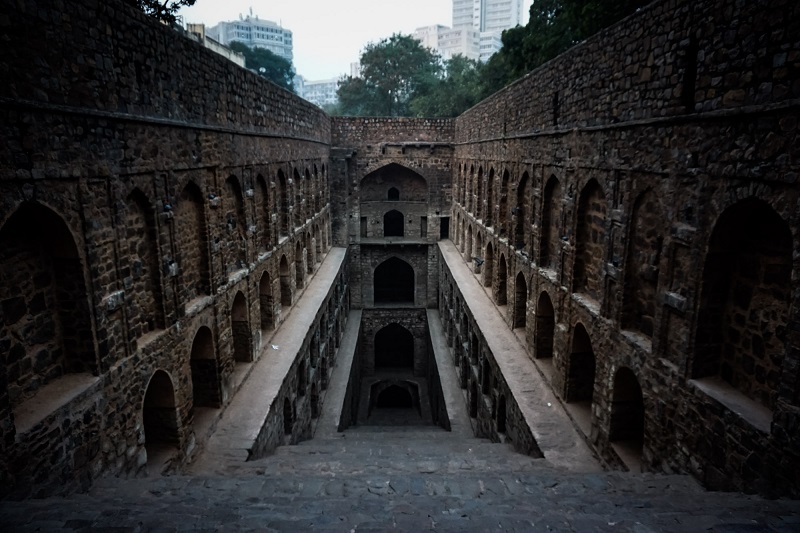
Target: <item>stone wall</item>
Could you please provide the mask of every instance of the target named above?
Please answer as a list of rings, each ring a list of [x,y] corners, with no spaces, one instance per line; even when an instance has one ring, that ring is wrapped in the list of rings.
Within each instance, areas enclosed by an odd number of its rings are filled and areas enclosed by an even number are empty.
[[[453,239],[487,285],[511,328],[524,325],[528,350],[577,422],[587,440],[611,466],[693,474],[710,488],[798,495],[800,402],[796,391],[800,376],[797,139],[800,49],[797,5],[779,0],[759,4],[722,0],[704,2],[657,1],[621,23],[587,40],[457,118],[454,167]],[[527,295],[520,306],[511,297],[526,294],[511,287],[524,279]],[[620,449],[638,449],[638,459],[626,462]]]
[[[157,467],[147,464],[149,447],[160,442],[173,449],[173,466],[188,460],[207,435],[196,432],[195,421],[202,411],[218,417],[242,380],[233,369],[257,358],[287,309],[278,305],[282,289],[290,304],[330,247],[327,185],[330,121],[318,108],[206,50],[180,34],[119,3],[76,1],[65,7],[40,1],[7,5],[4,32],[12,42],[0,52],[5,81],[0,91],[0,129],[6,142],[0,148],[0,266],[4,281],[0,288],[2,365],[0,396],[0,494],[15,497],[72,491],[103,475],[140,475]],[[298,246],[303,259],[301,273],[280,286],[280,263],[283,256],[293,272]],[[308,402],[300,405],[297,439],[302,437],[311,410]],[[280,218],[293,221],[285,236],[277,234]],[[301,177],[283,183],[280,175]],[[280,194],[293,200],[281,204]]]

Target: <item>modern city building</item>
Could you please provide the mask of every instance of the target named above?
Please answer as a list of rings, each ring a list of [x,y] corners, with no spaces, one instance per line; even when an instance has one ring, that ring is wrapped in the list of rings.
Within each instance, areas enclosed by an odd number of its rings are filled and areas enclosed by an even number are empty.
[[[470,27],[482,32],[491,31],[501,31],[523,24],[523,16],[524,4],[523,0],[453,0],[453,28]]]
[[[435,51],[445,60],[449,59],[458,54],[474,60],[480,59],[480,52],[481,34],[476,30],[467,27],[459,28],[451,28],[441,25],[433,25],[415,29],[413,36],[422,43],[422,45]]]
[[[293,59],[293,39],[291,31],[272,21],[262,19],[251,14],[244,17],[240,16],[239,20],[222,22],[206,30],[207,35],[222,44],[227,45],[234,41],[240,42],[252,48],[256,47],[265,48],[290,61]]]
[[[333,78],[321,80],[307,80],[301,76],[295,77],[295,89],[300,96],[320,107],[327,105],[334,105],[338,102],[337,91],[339,78]]]
[[[187,23],[186,28],[187,34],[208,48],[232,61],[241,67],[245,67],[245,58],[243,54],[233,51],[228,47],[221,44],[217,41],[209,36],[206,31],[205,25],[201,23]]]

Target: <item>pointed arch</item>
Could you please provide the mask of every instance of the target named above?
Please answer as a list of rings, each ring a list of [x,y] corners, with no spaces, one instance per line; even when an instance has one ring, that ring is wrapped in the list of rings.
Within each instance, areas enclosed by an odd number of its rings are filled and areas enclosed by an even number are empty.
[[[413,268],[409,263],[396,257],[391,257],[376,267],[373,278],[374,298],[374,303],[414,303],[414,282],[415,276]]]
[[[415,355],[414,344],[414,336],[409,330],[397,323],[392,323],[378,330],[374,338],[374,368],[379,369],[403,369],[413,371]]]
[[[504,253],[500,254],[498,269],[497,286],[495,296],[495,301],[498,306],[507,305],[507,266]]]
[[[165,459],[165,455],[178,448],[180,444],[180,427],[176,405],[174,387],[171,376],[162,370],[157,370],[151,377],[147,385],[142,404],[142,416],[144,435],[144,442],[148,460],[148,465],[159,467]]]
[[[295,265],[295,285],[298,290],[304,287],[305,274],[304,263],[304,249],[301,241],[297,240],[295,247],[294,263]]]
[[[736,203],[723,211],[714,225],[704,263],[694,351],[690,365],[693,378],[718,376],[746,396],[770,409],[775,409],[784,357],[792,287],[791,281],[793,254],[797,248],[789,224],[768,204],[753,197]]]
[[[275,324],[274,313],[274,301],[272,293],[272,281],[268,271],[266,269],[262,275],[259,284],[260,325],[263,332],[269,331],[273,329]]]
[[[40,386],[51,382],[68,373],[98,373],[98,364],[91,319],[90,302],[86,288],[86,273],[73,233],[61,216],[49,208],[37,202],[25,202],[7,219],[0,229],[0,299],[2,306],[0,325],[0,338],[6,343],[0,354],[0,365],[27,367],[29,372],[6,373],[6,367],[0,369],[1,384],[0,401],[8,401],[13,408],[32,395]]]
[[[257,191],[257,198],[256,207],[258,214],[257,218],[258,228],[258,247],[259,251],[264,252],[270,250],[272,246],[271,223],[271,209],[269,191],[265,178],[260,174],[256,177]]]
[[[397,210],[390,210],[384,214],[383,221],[384,237],[397,236],[401,237],[404,236],[404,217],[403,213]]]
[[[285,255],[282,255],[279,264],[280,285],[281,305],[283,307],[288,307],[292,305],[292,296],[291,279],[288,261]]]
[[[229,272],[243,268],[247,265],[247,221],[244,208],[242,188],[237,176],[231,175],[226,181],[226,204],[225,219],[228,239],[227,244],[229,252],[227,256],[227,267]]]
[[[641,457],[644,434],[644,405],[642,391],[638,380],[635,374],[630,368],[622,367],[617,370],[614,377],[609,428],[609,442],[625,442],[627,450],[632,451]]]
[[[591,179],[585,186],[580,195],[577,211],[575,258],[573,269],[573,292],[586,294],[598,302],[602,301],[604,286],[604,272],[603,268],[606,260],[606,216],[607,208],[605,195],[597,180]]]
[[[233,344],[233,353],[234,361],[239,362],[253,362],[252,337],[249,324],[247,302],[245,297],[242,291],[237,291],[232,303],[231,310],[231,325]]]
[[[220,373],[212,331],[207,327],[202,325],[197,331],[193,340],[190,355],[190,367],[192,384],[193,402],[193,407],[211,407],[218,408],[222,405]]]
[[[522,272],[519,272],[515,279],[515,290],[514,311],[512,320],[513,328],[525,328],[526,324],[526,316],[528,292],[526,279]]]
[[[483,277],[483,285],[486,287],[492,288],[494,283],[494,249],[491,242],[489,242],[486,247]]]
[[[293,214],[293,227],[298,228],[302,226],[304,221],[303,206],[303,181],[300,173],[297,168],[293,168],[292,179],[294,190],[292,210]]]
[[[484,213],[485,219],[485,227],[492,227],[495,221],[494,218],[495,203],[494,192],[494,187],[495,171],[492,166],[489,171],[488,179],[486,181],[486,197],[485,199],[486,205]]]
[[[593,397],[596,366],[596,361],[591,341],[585,327],[578,322],[574,329],[570,354],[567,363],[565,401],[583,403],[585,408],[589,410]]]
[[[124,253],[123,257],[130,263],[130,287],[127,291],[128,328],[135,339],[147,333],[164,327],[164,315],[158,245],[158,235],[154,210],[143,192],[137,188],[130,193],[126,202],[125,230],[126,238],[122,245]]]
[[[508,215],[508,193],[510,174],[506,168],[503,173],[502,177],[498,203],[499,205],[498,219],[499,233],[501,238],[505,237],[509,234]]]
[[[200,296],[209,295],[211,290],[209,253],[204,201],[199,187],[190,181],[184,188],[178,200],[176,211],[176,233],[183,237],[178,240],[179,260],[179,270],[184,304]]]
[[[279,236],[284,237],[289,235],[290,225],[290,219],[289,194],[287,180],[285,175],[282,170],[278,170],[277,174],[278,186],[278,201],[275,206],[279,221]]]
[[[559,226],[561,222],[561,188],[559,180],[555,176],[551,176],[547,182],[544,190],[542,206],[542,218],[540,238],[539,260],[539,264],[546,268],[555,269],[558,258],[558,253],[560,249]]]
[[[628,250],[625,266],[625,278],[621,324],[623,329],[632,329],[652,338],[657,304],[657,295],[659,272],[659,266],[664,238],[664,229],[666,225],[661,204],[652,190],[647,190],[637,198],[632,213],[628,243]]]
[[[535,357],[541,359],[552,358],[553,354],[555,329],[555,316],[553,304],[547,292],[543,291],[540,295],[537,303],[536,312],[536,323],[534,336],[535,346]]]
[[[514,245],[517,250],[525,250],[527,234],[526,229],[529,211],[528,207],[529,197],[528,189],[530,180],[528,172],[524,172],[517,188],[516,197],[516,204],[513,211],[514,231]]]

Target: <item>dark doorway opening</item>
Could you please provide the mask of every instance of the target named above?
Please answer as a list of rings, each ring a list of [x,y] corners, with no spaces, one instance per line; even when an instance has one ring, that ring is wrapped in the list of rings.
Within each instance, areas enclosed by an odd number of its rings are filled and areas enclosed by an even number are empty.
[[[408,263],[400,259],[393,257],[383,262],[376,268],[374,276],[374,300],[376,304],[381,303],[414,303],[414,270]]]
[[[384,237],[397,236],[404,237],[404,215],[400,212],[396,210],[391,210],[384,215]]]
[[[377,332],[374,345],[375,353],[375,368],[406,369],[413,370],[414,362],[414,338],[410,331],[396,323],[388,325]]]

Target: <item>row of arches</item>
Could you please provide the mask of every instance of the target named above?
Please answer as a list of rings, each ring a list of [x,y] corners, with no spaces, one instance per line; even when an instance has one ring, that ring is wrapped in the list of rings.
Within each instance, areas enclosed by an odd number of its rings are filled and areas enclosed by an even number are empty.
[[[305,431],[297,425],[300,411],[307,409],[309,418],[318,418],[320,411],[320,391],[327,387],[328,377],[343,330],[343,322],[349,303],[346,294],[344,278],[340,276],[314,322],[292,369],[294,375],[285,381],[282,422],[288,441],[295,441]],[[175,380],[166,370],[156,370],[147,385],[142,404],[143,429],[149,464],[161,460],[179,448],[181,440],[190,429],[181,414],[182,408],[176,399],[180,392],[175,387]],[[191,416],[187,418],[195,423],[225,403],[224,378],[227,366],[221,355],[225,352],[214,332],[216,328],[210,325],[200,325],[194,334],[189,352],[189,366],[191,389],[184,394],[190,394]],[[230,312],[231,341],[230,352],[235,363],[253,361],[255,347],[252,342],[247,300],[243,291],[237,291],[232,300]],[[261,329],[274,327],[269,314],[271,308],[261,305]],[[269,272],[264,272],[259,285],[259,298],[263,301],[270,284]]]
[[[500,231],[490,231],[501,238],[507,234],[515,252],[519,251],[522,258],[536,266],[557,272],[573,292],[583,294],[601,304],[606,296],[605,272],[608,264],[625,267],[624,291],[620,314],[625,327],[652,337],[657,288],[665,237],[665,211],[654,190],[649,189],[639,194],[633,204],[627,237],[611,231],[609,213],[613,201],[596,179],[589,179],[583,186],[573,213],[567,213],[568,202],[561,181],[553,174],[545,181],[539,206],[534,206],[532,180],[526,171],[517,185],[513,209],[508,209],[509,172],[505,171],[500,183],[502,200],[498,205]],[[478,242],[473,251],[473,228],[478,241],[491,225],[492,217],[485,211],[473,211],[463,180],[466,165],[462,165],[461,194],[465,213],[456,215],[456,240],[468,257],[491,253]],[[574,250],[568,257],[563,251],[565,242],[573,246]],[[510,214],[514,223],[513,236],[507,226]],[[488,181],[485,186],[490,193],[492,186]],[[569,258],[572,265],[565,264]]]
[[[614,369],[611,390],[602,390],[609,381],[598,376],[598,365],[594,345],[584,325],[578,321],[571,330],[565,351],[557,354],[555,342],[556,321],[552,301],[548,293],[543,290],[537,301],[535,331],[535,358],[549,360],[556,356],[561,360],[554,367],[563,374],[551,378],[554,383],[564,383],[558,392],[572,412],[578,424],[587,436],[591,434],[593,426],[601,425],[611,444],[624,450],[626,459],[633,459],[633,465],[640,462],[643,449],[645,425],[645,403],[638,377],[632,368],[623,366]],[[453,291],[452,282],[444,284],[442,297],[446,310],[443,314],[448,345],[453,347],[453,361],[458,371],[460,386],[467,391],[468,410],[471,417],[491,421],[494,438],[504,439],[508,429],[508,391],[495,366],[484,336],[468,313],[461,296]],[[597,414],[593,406],[597,394],[611,398],[609,412]]]
[[[766,202],[754,198],[744,199],[728,207],[713,224],[702,261],[702,277],[696,281],[690,277],[691,262],[664,261],[666,223],[660,203],[652,191],[643,192],[634,203],[630,223],[626,262],[618,265],[622,272],[610,281],[622,280],[622,297],[616,312],[609,311],[615,304],[609,291],[609,266],[616,256],[614,241],[606,238],[606,215],[605,196],[597,181],[590,180],[580,195],[577,208],[572,283],[572,292],[591,302],[599,313],[616,318],[620,330],[633,332],[651,341],[659,330],[667,335],[667,321],[677,312],[664,308],[664,293],[692,294],[697,283],[699,295],[694,331],[694,344],[688,352],[669,352],[670,344],[663,336],[655,347],[678,364],[686,366],[691,379],[718,376],[749,398],[770,408],[775,406],[787,340],[785,332],[789,319],[791,296],[790,292],[794,242],[789,224]],[[508,269],[504,253],[497,254],[492,241],[483,244],[484,228],[467,217],[458,217],[463,226],[459,246],[468,258],[481,254],[483,285],[491,287],[496,305],[502,306],[507,304],[505,281]],[[526,305],[529,282],[520,271],[514,278],[514,307],[511,319],[513,327],[526,327]],[[660,272],[671,269],[668,287]],[[518,269],[527,265],[514,254]],[[548,277],[533,270],[539,282]],[[673,258],[682,245],[673,243]]]

